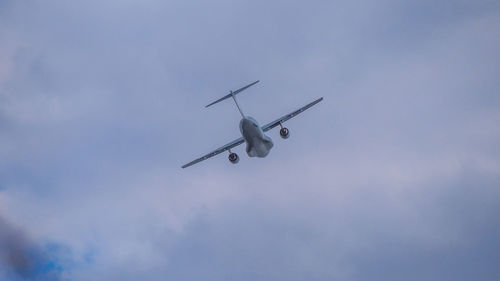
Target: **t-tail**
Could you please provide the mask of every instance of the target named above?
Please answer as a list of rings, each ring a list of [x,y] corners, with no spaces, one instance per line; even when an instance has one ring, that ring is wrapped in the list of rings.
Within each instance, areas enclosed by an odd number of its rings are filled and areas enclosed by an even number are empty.
[[[243,118],[244,118],[244,115],[235,97],[238,94],[244,90],[254,85],[260,81],[258,80],[254,82],[243,87],[239,89],[234,91],[230,91],[230,93],[215,101],[207,105],[206,107],[208,107],[226,99],[232,97],[239,111]]]

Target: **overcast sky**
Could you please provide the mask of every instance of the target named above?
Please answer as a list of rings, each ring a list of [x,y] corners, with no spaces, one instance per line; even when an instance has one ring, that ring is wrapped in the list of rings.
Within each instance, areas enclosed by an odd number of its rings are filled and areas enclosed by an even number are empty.
[[[0,280],[347,280],[500,280],[500,32],[500,5],[498,1],[393,1],[170,1],[150,0],[70,1],[0,0]],[[248,158],[243,145],[233,150],[242,158],[237,166],[228,162],[226,153],[182,170],[180,166],[240,136],[238,126],[240,115],[230,100],[205,109],[205,105],[230,91],[259,79],[259,83],[238,96],[244,113],[265,124],[323,95],[325,101],[286,123],[292,136],[282,141],[276,128],[268,132],[276,145],[265,159]]]

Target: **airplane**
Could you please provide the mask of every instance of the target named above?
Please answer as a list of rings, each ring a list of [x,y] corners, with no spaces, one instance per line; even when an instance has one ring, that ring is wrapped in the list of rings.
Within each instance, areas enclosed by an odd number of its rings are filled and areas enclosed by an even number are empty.
[[[229,98],[233,99],[242,117],[239,127],[242,137],[230,142],[219,148],[182,166],[182,168],[186,168],[200,162],[226,151],[230,152],[228,158],[231,163],[235,164],[239,162],[239,156],[230,150],[246,141],[246,151],[249,157],[257,157],[262,158],[267,156],[273,146],[272,139],[263,133],[279,125],[281,128],[279,133],[283,139],[287,139],[290,133],[288,128],[283,127],[282,123],[292,118],[318,103],[322,101],[323,97],[319,98],[312,102],[263,126],[259,126],[259,124],[254,118],[244,115],[236,99],[236,95],[259,82],[258,80],[237,90],[233,91],[219,99],[205,106],[206,108],[219,102]]]

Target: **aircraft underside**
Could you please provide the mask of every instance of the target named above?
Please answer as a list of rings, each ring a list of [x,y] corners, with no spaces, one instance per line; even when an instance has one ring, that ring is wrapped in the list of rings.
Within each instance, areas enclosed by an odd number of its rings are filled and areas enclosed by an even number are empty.
[[[262,158],[267,156],[273,146],[273,143],[270,137],[264,135],[264,137],[262,138],[256,138],[248,140],[246,140],[247,144],[246,149],[246,151],[249,157],[258,157]]]
[[[249,157],[259,157],[261,158],[267,156],[270,150],[273,146],[273,143],[270,137],[266,136],[263,132],[260,126],[256,120],[251,117],[246,116],[240,120],[240,131],[247,144],[246,151]]]

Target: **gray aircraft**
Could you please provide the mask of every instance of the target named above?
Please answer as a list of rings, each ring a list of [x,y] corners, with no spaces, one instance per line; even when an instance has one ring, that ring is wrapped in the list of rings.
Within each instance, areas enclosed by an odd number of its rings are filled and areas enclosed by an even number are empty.
[[[236,95],[259,82],[258,80],[233,92],[233,91],[221,98],[207,105],[206,108],[228,98],[232,98],[234,101],[242,117],[239,127],[242,137],[239,138],[205,155],[182,166],[182,168],[185,168],[212,157],[225,151],[229,151],[229,161],[234,164],[239,163],[239,156],[230,150],[246,141],[246,151],[249,157],[258,157],[262,158],[267,156],[273,145],[272,139],[263,133],[279,125],[281,127],[280,131],[280,135],[283,139],[287,139],[289,136],[289,130],[281,125],[281,124],[323,100],[323,97],[320,98],[280,118],[261,127],[254,118],[244,115],[236,99]]]

